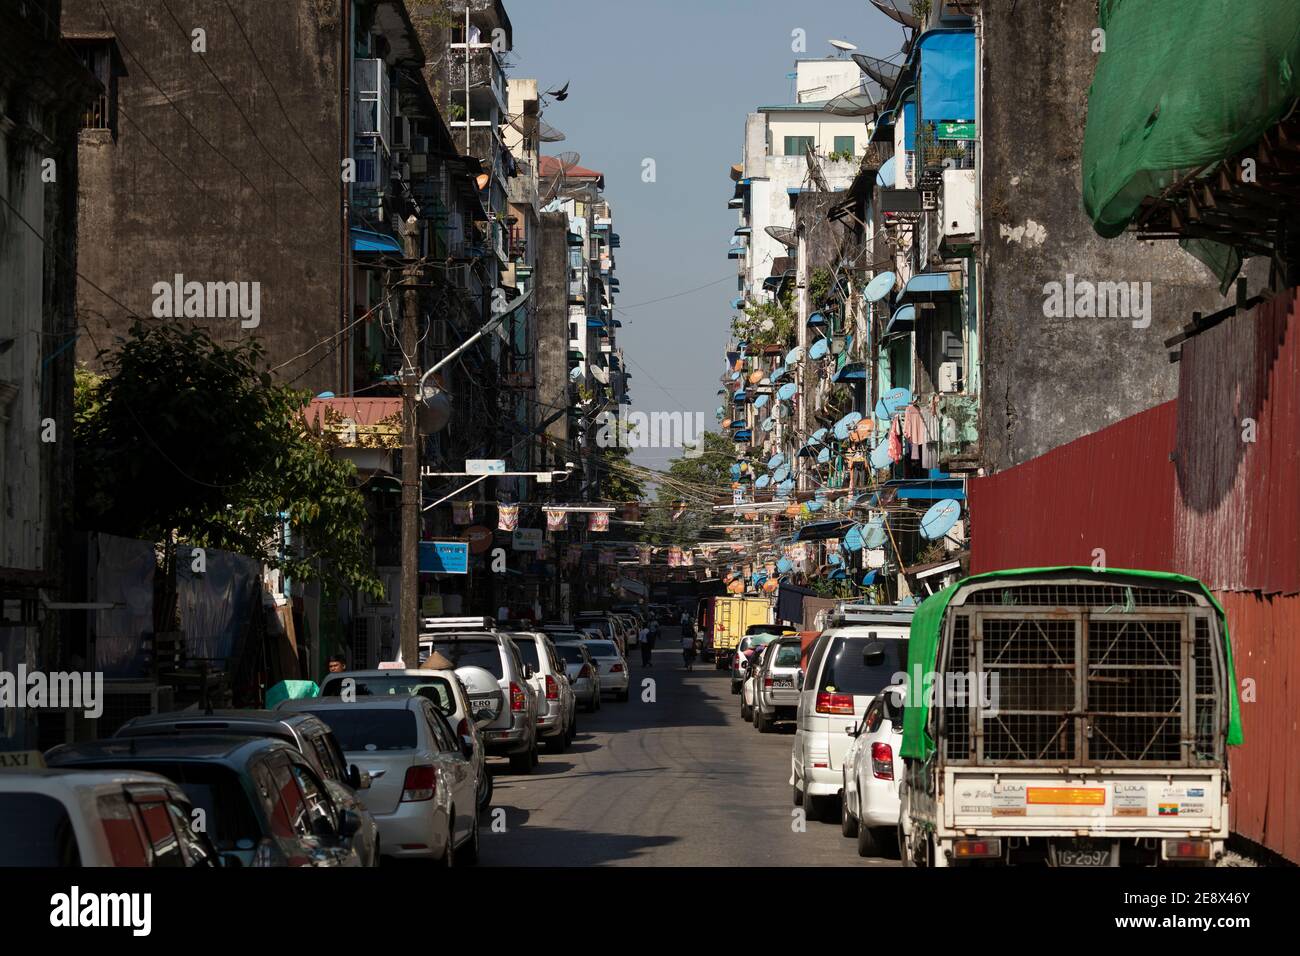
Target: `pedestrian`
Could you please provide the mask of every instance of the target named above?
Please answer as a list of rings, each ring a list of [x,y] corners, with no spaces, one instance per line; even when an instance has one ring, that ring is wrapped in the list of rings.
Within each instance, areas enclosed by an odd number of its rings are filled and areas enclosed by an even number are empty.
[[[642,666],[648,668],[651,666],[651,655],[652,647],[650,641],[650,631],[648,627],[643,625],[640,629],[638,634]]]
[[[692,670],[692,665],[695,655],[695,643],[693,635],[683,634],[681,641],[681,646],[685,667],[688,671]]]
[[[680,620],[680,626],[684,631],[691,626],[691,619],[689,613],[683,610]]]

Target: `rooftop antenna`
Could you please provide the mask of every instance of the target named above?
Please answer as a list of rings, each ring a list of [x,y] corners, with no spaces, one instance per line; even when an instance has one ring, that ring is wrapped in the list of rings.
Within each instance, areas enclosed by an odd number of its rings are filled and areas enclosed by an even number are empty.
[[[798,240],[795,230],[787,227],[773,226],[766,226],[765,231],[771,238],[791,249],[797,248]]]
[[[843,59],[849,54],[857,50],[856,45],[844,40],[831,39],[829,42],[831,46],[839,52],[839,58]]]
[[[860,53],[854,53],[850,56],[865,74],[885,91],[889,91],[897,80],[900,70],[898,66],[883,59]]]
[[[580,161],[580,155],[573,151],[566,151],[558,154],[554,157],[558,167],[555,176],[542,194],[543,198],[543,205],[553,200],[558,196],[568,174]]]

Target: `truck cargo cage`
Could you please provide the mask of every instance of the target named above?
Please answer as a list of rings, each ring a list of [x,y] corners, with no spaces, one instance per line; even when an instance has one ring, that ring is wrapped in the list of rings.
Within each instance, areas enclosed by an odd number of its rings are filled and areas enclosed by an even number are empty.
[[[1175,586],[1153,587],[1078,582],[1028,583],[1001,581],[977,585],[953,598],[938,671],[947,678],[960,675],[986,689],[991,699],[982,701],[972,695],[940,695],[935,710],[949,763],[991,764],[1199,766],[1220,762],[1222,731],[1227,719],[1223,693],[1226,669],[1217,613],[1201,595]]]

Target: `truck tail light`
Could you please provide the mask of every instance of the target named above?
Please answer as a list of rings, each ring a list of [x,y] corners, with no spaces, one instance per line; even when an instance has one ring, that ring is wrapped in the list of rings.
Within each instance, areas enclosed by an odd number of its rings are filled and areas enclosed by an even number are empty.
[[[819,692],[817,696],[815,709],[817,713],[852,716],[854,712],[854,700],[853,695],[838,694]]]
[[[432,799],[436,790],[437,780],[436,768],[428,765],[420,765],[408,768],[405,777],[401,802],[420,802]]]
[[[765,687],[769,688],[773,686],[773,678],[770,676],[766,676],[763,682]]]
[[[512,681],[510,687],[511,711],[522,711],[526,709],[526,696],[522,688],[517,684]]]
[[[545,678],[546,700],[558,700],[559,695],[558,684],[554,676],[548,674]]]
[[[878,779],[889,780],[894,780],[892,747],[888,743],[876,742],[872,744],[871,753],[872,768],[873,776]]]
[[[1210,856],[1211,846],[1209,841],[1199,840],[1164,840],[1165,858],[1173,860],[1208,860]]]
[[[953,845],[953,857],[957,859],[983,859],[1001,857],[1001,841],[997,838],[990,839],[957,839]]]

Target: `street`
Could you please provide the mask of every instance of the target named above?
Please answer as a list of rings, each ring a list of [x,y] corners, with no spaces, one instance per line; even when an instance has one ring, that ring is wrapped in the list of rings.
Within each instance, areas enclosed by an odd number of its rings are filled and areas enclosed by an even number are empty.
[[[809,821],[804,832],[795,832],[789,773],[792,724],[779,725],[774,733],[760,734],[740,718],[738,698],[730,694],[728,674],[700,661],[687,674],[676,646],[678,629],[664,627],[649,671],[639,667],[639,651],[632,651],[634,689],[647,677],[654,681],[655,701],[648,704],[635,690],[626,704],[606,702],[596,714],[581,714],[577,742],[563,755],[542,754],[540,766],[526,778],[509,774],[504,761],[494,761],[495,791],[492,808],[482,821],[482,865],[545,866],[638,865],[669,866],[759,866],[898,865],[892,860],[858,860],[852,841],[842,838],[838,825]],[[499,818],[498,809],[505,811],[505,833],[488,821]]]

